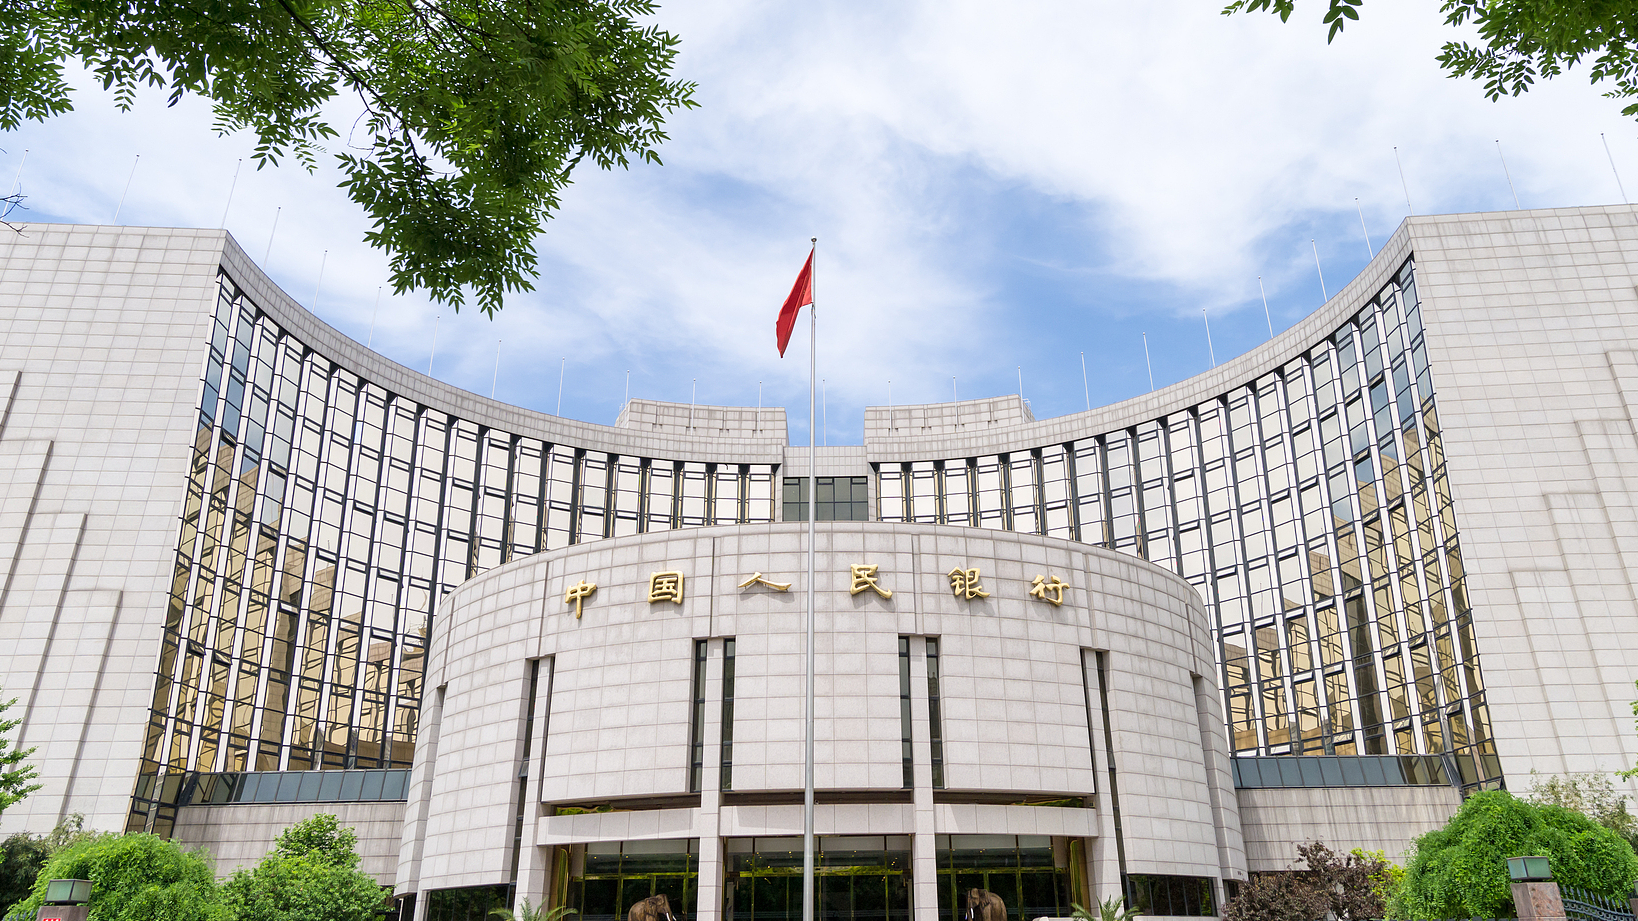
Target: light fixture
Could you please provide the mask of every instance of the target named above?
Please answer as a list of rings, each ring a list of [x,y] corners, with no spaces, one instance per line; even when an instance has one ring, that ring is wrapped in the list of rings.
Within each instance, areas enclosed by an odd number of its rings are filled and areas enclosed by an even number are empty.
[[[1509,877],[1514,881],[1519,882],[1547,881],[1552,879],[1550,863],[1550,858],[1546,856],[1523,856],[1507,858]]]
[[[91,898],[92,883],[88,880],[68,879],[48,880],[45,903],[55,905],[80,905],[88,903]]]

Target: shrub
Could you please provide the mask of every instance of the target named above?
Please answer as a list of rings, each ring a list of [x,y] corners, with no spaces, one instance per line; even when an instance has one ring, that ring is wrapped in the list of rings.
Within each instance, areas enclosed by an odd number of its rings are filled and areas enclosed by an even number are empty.
[[[1303,866],[1282,872],[1255,876],[1224,909],[1223,921],[1311,921],[1315,918],[1328,917],[1349,921],[1382,917],[1384,906],[1381,893],[1391,876],[1390,866],[1379,853],[1367,853],[1357,849],[1346,855],[1336,853],[1320,842],[1297,847]]]
[[[226,903],[235,913],[236,921],[373,921],[387,891],[372,878],[356,870],[360,859],[354,849],[356,836],[352,829],[341,827],[335,815],[317,815],[284,831],[277,839],[274,849],[253,869],[239,871],[222,887]]]
[[[48,835],[39,836],[24,832],[15,833],[0,843],[0,917],[4,917],[10,907],[23,901],[30,895],[40,870],[51,856],[73,843],[97,836],[83,830],[83,816],[73,813]]]
[[[52,879],[86,879],[92,882],[91,915],[99,921],[150,921],[159,917],[171,921],[230,921],[231,916],[223,905],[208,858],[200,851],[186,851],[176,844],[149,834],[98,835],[77,841],[52,856],[39,871],[29,898],[17,907],[32,917],[44,901],[47,882]]]
[[[1638,858],[1629,844],[1610,829],[1577,812],[1557,806],[1535,806],[1503,791],[1483,791],[1470,796],[1445,827],[1417,838],[1411,859],[1388,911],[1395,918],[1493,917],[1513,914],[1506,858],[1529,855],[1550,856],[1554,877],[1559,883],[1611,896],[1622,896],[1638,876]]]

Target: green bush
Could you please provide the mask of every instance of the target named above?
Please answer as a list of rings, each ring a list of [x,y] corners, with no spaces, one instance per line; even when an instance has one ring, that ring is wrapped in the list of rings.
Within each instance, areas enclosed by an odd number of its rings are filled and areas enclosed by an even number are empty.
[[[24,832],[14,833],[0,843],[0,917],[4,917],[11,907],[22,902],[31,894],[40,870],[54,854],[79,841],[99,837],[98,833],[83,831],[83,815],[73,813],[48,835],[39,836]]]
[[[77,841],[51,857],[39,871],[31,896],[17,907],[32,917],[44,902],[46,885],[50,879],[84,879],[92,881],[91,917],[99,921],[231,921],[231,915],[222,903],[208,857],[199,851],[185,851],[175,843],[147,834],[129,834],[121,836],[98,836]]]
[[[1625,895],[1638,875],[1638,857],[1622,837],[1582,814],[1558,806],[1532,805],[1504,791],[1483,791],[1470,796],[1445,827],[1418,837],[1402,883],[1397,887],[1388,913],[1395,918],[1511,917],[1513,910],[1506,858],[1543,854],[1551,858],[1554,877],[1559,883],[1613,896]]]
[[[356,836],[351,829],[340,827],[335,815],[317,815],[282,832],[273,849],[254,869],[238,871],[223,887],[224,899],[237,921],[372,921],[387,892],[373,879],[355,869],[360,861],[354,848]]]

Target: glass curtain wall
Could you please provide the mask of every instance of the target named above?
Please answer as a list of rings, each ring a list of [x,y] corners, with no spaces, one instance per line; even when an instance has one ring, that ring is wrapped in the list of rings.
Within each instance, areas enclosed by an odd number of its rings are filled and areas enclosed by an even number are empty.
[[[569,880],[567,904],[585,921],[626,921],[633,905],[655,896],[664,896],[672,914],[683,919],[695,917],[698,891],[699,852],[698,839],[592,843],[585,846],[582,871]]]
[[[223,274],[203,374],[202,398],[142,765],[128,828],[168,833],[188,773],[409,768],[412,757],[429,620],[441,596],[478,573],[524,555],[603,537],[686,526],[772,521],[773,465],[682,463],[656,458],[616,456],[493,429],[418,404],[334,364],[273,322]]]
[[[1031,532],[1089,542],[1138,556],[1175,570],[1196,587],[1219,626],[1219,674],[1234,752],[1249,755],[1441,755],[1464,787],[1496,785],[1501,777],[1490,731],[1412,266],[1409,262],[1365,307],[1297,360],[1204,403],[1127,429],[1007,454],[883,465],[877,470],[882,521],[926,521]]]
[[[938,835],[935,850],[938,877],[939,917],[945,921],[960,921],[967,916],[969,897],[974,890],[991,894],[1000,899],[1009,921],[1023,921],[1043,917],[1070,917],[1071,911],[1066,854],[1056,854],[1050,836],[973,835]]]
[[[825,921],[909,921],[911,914],[910,838],[901,836],[820,836],[816,843],[815,889],[816,917]],[[723,914],[726,921],[799,921],[802,917],[803,844],[800,837],[727,839]]]

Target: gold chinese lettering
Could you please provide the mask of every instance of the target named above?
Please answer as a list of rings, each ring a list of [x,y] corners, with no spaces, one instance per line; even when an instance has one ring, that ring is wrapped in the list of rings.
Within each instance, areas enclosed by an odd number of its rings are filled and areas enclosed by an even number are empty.
[[[989,597],[989,593],[983,589],[980,583],[981,577],[979,568],[963,569],[958,567],[951,570],[948,574],[952,590],[956,597],[971,600],[977,598]]]
[[[569,587],[566,592],[564,599],[566,603],[574,605],[576,620],[581,618],[583,601],[591,596],[598,589],[596,584],[587,582],[582,579],[576,584]]]
[[[679,604],[683,601],[684,574],[679,571],[664,571],[651,574],[648,602],[652,604],[664,601],[669,601]]]
[[[1028,593],[1031,597],[1048,602],[1056,606],[1061,606],[1064,601],[1064,592],[1070,586],[1055,576],[1049,578],[1037,574]]]
[[[758,584],[768,587],[776,591],[785,592],[789,590],[792,583],[787,582],[785,583],[774,582],[765,578],[761,572],[757,572],[737,586],[742,589]]]
[[[878,579],[878,564],[852,564],[850,568],[851,572],[851,579],[850,594],[856,595],[868,589],[873,590],[884,599],[890,599],[893,593],[879,584]]]

